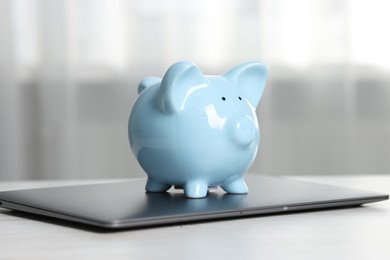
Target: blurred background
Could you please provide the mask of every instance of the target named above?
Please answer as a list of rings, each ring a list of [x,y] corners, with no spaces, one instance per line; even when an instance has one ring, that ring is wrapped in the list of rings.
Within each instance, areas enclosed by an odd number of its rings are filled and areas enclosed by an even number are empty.
[[[221,74],[236,64],[249,59],[263,61],[270,66],[270,78],[258,110],[262,138],[260,150],[251,171],[263,174],[283,175],[294,174],[390,174],[390,36],[386,29],[390,23],[390,2],[385,0],[219,0],[166,0],[0,0],[0,180],[39,179],[120,178],[144,176],[129,147],[127,133],[128,116],[136,98],[137,83],[146,76],[162,76],[171,64],[180,60],[190,60],[196,63],[205,74]]]

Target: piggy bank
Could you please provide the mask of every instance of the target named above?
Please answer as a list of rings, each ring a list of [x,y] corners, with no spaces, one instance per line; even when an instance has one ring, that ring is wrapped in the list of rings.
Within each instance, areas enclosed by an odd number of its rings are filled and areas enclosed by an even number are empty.
[[[145,189],[149,192],[165,192],[173,186],[182,188],[187,198],[201,198],[206,196],[210,187],[221,187],[225,192],[235,194],[244,194],[249,191],[244,180],[244,175],[254,160],[258,149],[260,137],[257,118],[255,112],[263,92],[268,74],[268,69],[266,65],[260,62],[250,61],[240,64],[220,76],[205,76],[195,64],[186,61],[176,63],[170,67],[162,79],[157,77],[148,77],[141,81],[138,87],[138,96],[130,115],[128,129],[130,145],[135,156],[148,177]]]

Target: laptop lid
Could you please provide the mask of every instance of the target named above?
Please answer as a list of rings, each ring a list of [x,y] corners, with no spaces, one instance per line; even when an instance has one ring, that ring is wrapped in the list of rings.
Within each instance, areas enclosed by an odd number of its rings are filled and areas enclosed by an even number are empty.
[[[58,218],[111,229],[139,227],[155,225],[167,224],[255,215],[289,212],[314,209],[354,206],[388,199],[388,195],[379,193],[321,184],[298,181],[280,177],[275,177],[247,174],[245,178],[249,188],[249,193],[240,195],[228,194],[220,189],[210,190],[208,196],[202,199],[189,199],[185,197],[182,190],[172,190],[162,193],[145,193],[144,188],[146,180],[133,180],[96,184],[22,190],[0,192],[0,206],[4,208]]]

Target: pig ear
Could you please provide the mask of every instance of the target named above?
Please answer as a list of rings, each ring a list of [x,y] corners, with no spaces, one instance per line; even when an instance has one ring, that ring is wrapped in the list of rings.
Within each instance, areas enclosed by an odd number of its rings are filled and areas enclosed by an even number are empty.
[[[201,87],[206,85],[206,80],[203,75],[199,68],[194,64],[188,61],[184,61],[173,64],[168,70],[162,80],[158,96],[158,101],[161,108],[164,112],[170,113],[179,112],[184,109],[185,102],[188,97],[190,93],[194,88]]]
[[[149,87],[151,87],[155,85],[160,84],[161,80],[161,78],[155,77],[147,77],[140,82],[138,86],[138,94],[139,94],[145,89]]]
[[[235,82],[246,97],[254,107],[257,107],[263,93],[264,89],[268,76],[268,68],[266,64],[258,62],[253,61],[249,61],[238,65],[233,68],[224,74],[225,77],[230,79]]]

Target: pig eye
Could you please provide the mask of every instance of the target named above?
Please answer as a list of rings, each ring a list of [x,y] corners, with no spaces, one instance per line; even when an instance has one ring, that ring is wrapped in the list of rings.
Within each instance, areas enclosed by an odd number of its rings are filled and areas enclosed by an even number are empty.
[[[241,100],[243,99],[239,96],[238,99]]]
[[[225,101],[227,99],[224,97],[222,97],[222,100]]]

